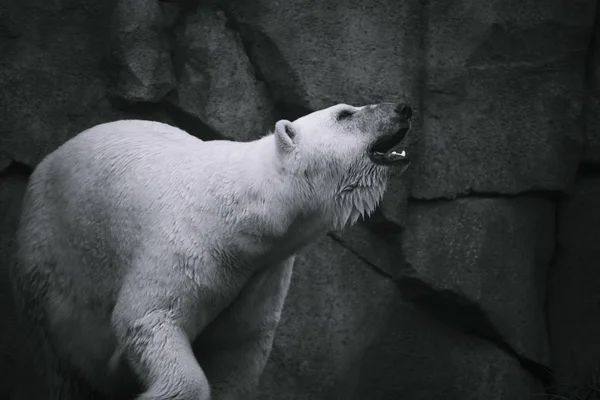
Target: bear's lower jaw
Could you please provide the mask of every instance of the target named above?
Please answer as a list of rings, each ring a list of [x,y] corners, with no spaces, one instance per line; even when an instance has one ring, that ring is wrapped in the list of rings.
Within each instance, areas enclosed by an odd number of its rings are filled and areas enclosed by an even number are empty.
[[[401,127],[397,132],[382,136],[371,146],[368,152],[370,158],[373,163],[386,166],[399,165],[407,166],[410,160],[406,154],[406,151],[400,148],[399,147],[406,136],[411,126]]]
[[[410,160],[406,154],[405,150],[398,152],[392,148],[385,153],[377,151],[373,151],[369,152],[369,156],[372,162],[378,165],[388,166],[392,166],[399,165],[405,168],[410,164]]]
[[[399,164],[403,162],[407,162],[410,163],[410,159],[407,157],[405,149],[398,152],[391,148],[388,152],[384,152],[374,151],[370,152],[370,159],[375,163],[381,165],[392,165]]]

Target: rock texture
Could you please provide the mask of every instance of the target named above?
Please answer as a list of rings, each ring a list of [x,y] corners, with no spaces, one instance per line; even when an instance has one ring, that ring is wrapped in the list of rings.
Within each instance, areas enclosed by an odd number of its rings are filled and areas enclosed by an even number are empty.
[[[296,274],[286,305],[270,361],[263,377],[258,398],[271,400],[348,399],[484,399],[526,399],[530,395],[544,393],[543,387],[527,372],[523,370],[516,359],[485,339],[477,338],[439,320],[401,299],[401,293],[394,283],[372,270],[368,264],[356,258],[353,253],[330,238],[323,238],[303,252],[296,262]]]
[[[224,12],[214,8],[200,6],[186,12],[181,18],[185,21],[183,25],[176,27],[174,53],[176,73],[178,80],[177,88],[167,99],[183,112],[205,122],[212,129],[228,137],[243,141],[255,139],[266,133],[276,121],[270,95],[265,84],[257,79],[237,32],[228,27],[228,21]]]
[[[0,103],[2,107],[0,135],[0,152],[10,158],[31,166],[35,165],[48,153],[80,131],[92,125],[117,118],[119,114],[111,107],[107,97],[106,73],[103,66],[108,42],[107,17],[113,5],[111,1],[106,2],[69,0],[57,2],[30,0],[19,2],[2,0],[3,10],[0,14],[0,55]]]
[[[600,120],[598,117],[600,110],[600,26],[597,22],[599,17],[600,10],[597,6],[596,13],[596,23],[594,27],[594,33],[589,44],[586,68],[585,85],[585,93],[584,114],[583,119],[585,139],[584,148],[584,152],[582,156],[584,162],[596,163],[600,162]]]
[[[597,233],[600,226],[600,176],[584,176],[577,180],[573,196],[560,207],[558,223],[558,251],[549,280],[548,309],[549,331],[553,350],[552,357],[557,379],[557,387],[560,394],[564,395],[576,388],[584,387],[600,377],[600,344],[598,340],[600,333],[600,295],[598,291],[598,282],[600,282],[600,238]]]
[[[408,264],[399,280],[401,290],[424,301],[433,302],[430,306],[456,313],[457,323],[461,312],[470,310],[470,315],[462,323],[469,329],[498,342],[507,342],[514,351],[531,360],[549,367],[549,357],[544,312],[545,280],[547,269],[554,251],[554,206],[551,201],[532,197],[514,198],[467,198],[451,201],[416,202],[410,205],[403,247]]]
[[[78,1],[0,0],[0,285],[0,398],[11,388],[14,358],[10,350],[20,334],[12,328],[5,270],[28,170],[64,141],[92,125],[120,118],[143,118],[172,123],[205,140],[224,138],[250,141],[270,129],[278,118],[292,119],[338,102],[360,105],[382,101],[411,102],[416,113],[406,146],[414,161],[407,174],[393,179],[382,205],[372,218],[349,230],[322,238],[298,255],[296,271],[275,346],[258,391],[260,399],[528,399],[545,391],[576,399],[598,375],[597,288],[600,284],[596,263],[600,241],[598,205],[600,201],[600,62],[597,0],[448,1],[338,0],[327,1],[230,0],[190,1],[142,0]]]
[[[171,90],[175,88],[176,84],[170,51],[169,37],[165,34],[167,29],[167,21],[159,1],[155,0],[118,0],[112,16],[110,29],[115,80],[116,86],[116,95],[126,102],[158,102]]]
[[[424,119],[421,160],[417,167],[412,194],[419,198],[452,197],[473,192],[513,194],[531,190],[566,190],[572,182],[578,165],[582,139],[579,117],[581,112],[585,57],[593,21],[595,2],[589,1],[572,2],[527,0],[512,4],[502,0],[494,0],[481,5],[465,0],[453,2],[431,2],[427,10],[428,17],[424,68],[427,76],[422,101],[425,107],[422,111]]]
[[[8,399],[12,383],[15,377],[14,373],[17,356],[15,349],[17,345],[17,341],[21,333],[15,327],[15,317],[13,313],[13,303],[9,294],[10,290],[6,267],[10,261],[12,241],[17,228],[21,202],[27,183],[29,171],[21,166],[12,163],[0,172],[0,219],[0,314],[3,318],[0,318],[0,371],[2,375],[0,382],[0,398]]]

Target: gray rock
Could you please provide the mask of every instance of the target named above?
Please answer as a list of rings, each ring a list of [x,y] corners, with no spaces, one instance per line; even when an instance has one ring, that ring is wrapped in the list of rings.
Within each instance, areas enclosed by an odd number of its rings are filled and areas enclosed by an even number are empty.
[[[586,66],[586,76],[585,84],[586,94],[583,117],[585,138],[584,149],[582,157],[582,161],[595,163],[600,162],[600,120],[598,116],[600,115],[600,21],[599,17],[600,13],[600,8],[596,7],[596,17],[592,41],[590,43],[588,58],[588,62]]]
[[[10,39],[15,39],[23,34],[22,27],[22,14],[16,2],[5,2],[0,3],[0,37]],[[2,49],[1,44],[0,49]]]
[[[391,233],[387,236],[380,235],[368,228],[367,224],[361,224],[341,232],[331,232],[330,236],[343,247],[360,259],[385,276],[391,279],[395,276],[399,257],[401,260],[402,255],[398,253],[398,246],[391,246],[390,239],[399,235],[395,232]]]
[[[412,196],[419,198],[453,197],[458,194],[473,192],[517,193],[529,190],[567,190],[574,178],[579,160],[582,138],[580,116],[582,103],[583,73],[587,44],[591,34],[595,4],[593,0],[567,4],[559,0],[544,1],[527,0],[513,6],[501,0],[494,0],[476,6],[474,2],[462,1],[453,3],[431,2],[427,10],[427,30],[424,47],[425,88],[421,94],[424,106],[420,161],[416,166]]]
[[[486,340],[466,334],[440,322],[419,309],[415,309],[396,297],[390,306],[391,311],[386,324],[379,329],[377,335],[364,351],[361,359],[356,362],[358,371],[354,375],[358,383],[349,397],[341,396],[337,398],[357,400],[421,399],[426,400],[451,399],[470,400],[522,400],[544,398],[544,389],[538,380],[522,367],[516,359]]]
[[[556,385],[562,395],[573,395],[573,389],[588,390],[586,386],[599,377],[598,362],[600,355],[600,308],[598,287],[600,280],[600,236],[599,232],[600,222],[600,177],[585,177],[578,180],[572,197],[560,207],[558,215],[558,249],[556,259],[549,278],[547,315],[553,364],[557,381]]]
[[[255,77],[253,69],[244,50],[242,42],[235,31],[228,26],[228,21],[223,11],[212,8],[198,7],[187,13],[182,25],[176,30],[175,66],[178,79],[177,90],[168,96],[168,101],[187,114],[197,118],[214,130],[227,137],[243,141],[255,139],[265,134],[274,126],[275,118],[271,101],[266,85]]]
[[[416,0],[400,2],[389,0],[380,1],[376,4],[358,0],[318,2],[302,0],[283,5],[275,0],[260,0],[252,2],[233,0],[226,3],[227,10],[236,21],[242,36],[248,43],[248,53],[263,78],[269,85],[277,103],[309,110],[321,109],[339,102],[359,105],[387,101],[406,101],[418,106],[417,95],[420,57],[419,50],[421,26],[420,15],[420,2]]]
[[[171,90],[176,86],[175,78],[171,61],[169,38],[166,31],[168,27],[162,9],[158,0],[117,0],[117,4],[112,15],[111,24],[111,45],[112,55],[115,66],[116,94],[123,100],[127,102],[158,102]]]
[[[544,311],[545,277],[554,249],[554,206],[552,201],[530,197],[521,198],[461,199],[453,201],[414,202],[409,204],[407,228],[403,235],[403,249],[408,265],[400,282],[401,289],[415,292],[415,301],[431,303],[431,307],[457,313],[452,317],[456,323],[463,322],[483,336],[489,336],[500,342],[504,341],[519,354],[543,365],[549,365],[549,358]],[[467,309],[472,315],[460,315]]]
[[[12,257],[12,244],[18,223],[22,198],[26,188],[28,176],[25,172],[12,168],[0,173],[0,222],[0,340],[0,370],[2,374],[0,381],[0,398],[9,398],[9,393],[15,378],[15,367],[18,357],[17,349],[19,339],[23,333],[15,329],[16,316],[13,311],[14,307],[10,291],[10,286],[7,273],[8,265]]]
[[[1,154],[0,155],[0,173],[10,166],[12,162],[13,161],[9,158]]]
[[[31,0],[26,2],[9,2],[7,19],[19,21],[20,35],[0,38],[1,59],[0,64],[0,103],[3,111],[0,116],[0,148],[3,155],[31,166],[35,165],[46,155],[72,136],[93,125],[115,119],[120,115],[113,110],[106,98],[105,76],[102,67],[108,34],[107,17],[113,3],[89,0],[81,1],[69,0],[57,2],[48,2],[44,0]]]
[[[400,298],[400,293],[392,281],[382,277],[327,236],[310,246],[298,256],[292,285],[275,341],[274,348],[263,377],[257,398],[268,400],[383,399],[399,398],[414,399],[525,399],[530,394],[543,392],[542,388],[515,360],[486,340],[470,336],[434,320],[425,313],[417,311]]]

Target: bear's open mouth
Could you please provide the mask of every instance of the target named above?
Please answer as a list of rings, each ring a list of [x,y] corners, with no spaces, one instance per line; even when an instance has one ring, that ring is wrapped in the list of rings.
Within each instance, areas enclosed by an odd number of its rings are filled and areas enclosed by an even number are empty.
[[[401,164],[405,165],[410,162],[405,150],[397,148],[405,137],[409,130],[409,127],[403,127],[392,135],[383,136],[374,143],[369,150],[369,157],[375,164],[384,165],[392,165]]]

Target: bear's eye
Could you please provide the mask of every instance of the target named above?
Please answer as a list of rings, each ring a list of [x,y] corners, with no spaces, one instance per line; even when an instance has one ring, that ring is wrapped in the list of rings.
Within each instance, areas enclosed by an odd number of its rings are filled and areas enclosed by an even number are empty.
[[[352,117],[352,115],[355,113],[351,110],[345,109],[346,110],[341,110],[337,115],[337,119],[338,121]]]

